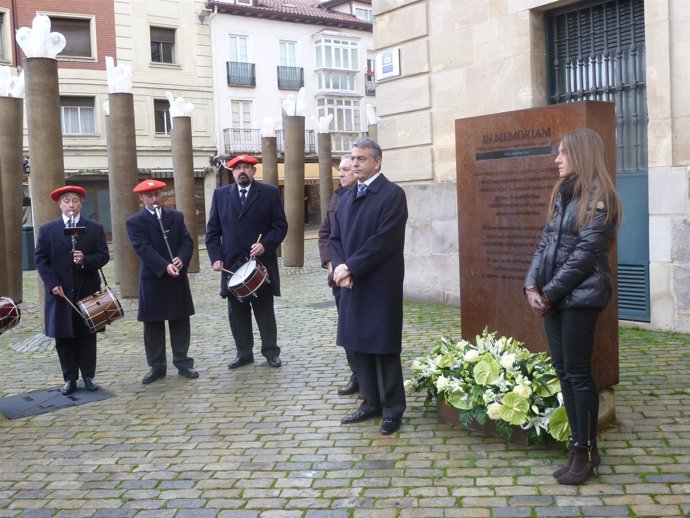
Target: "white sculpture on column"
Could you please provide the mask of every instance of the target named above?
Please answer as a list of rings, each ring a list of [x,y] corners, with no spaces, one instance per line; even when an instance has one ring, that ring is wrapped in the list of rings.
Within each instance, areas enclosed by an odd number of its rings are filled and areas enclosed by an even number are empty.
[[[65,48],[66,42],[65,36],[57,32],[50,32],[51,24],[50,18],[45,15],[38,15],[33,19],[32,28],[24,27],[17,30],[16,36],[16,40],[24,53],[28,58],[37,57],[41,57],[55,59],[57,55]]]

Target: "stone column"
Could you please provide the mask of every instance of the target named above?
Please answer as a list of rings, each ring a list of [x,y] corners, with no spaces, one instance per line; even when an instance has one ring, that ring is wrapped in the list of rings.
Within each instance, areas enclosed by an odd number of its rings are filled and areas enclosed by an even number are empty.
[[[319,166],[320,204],[321,220],[323,221],[327,214],[329,202],[333,192],[333,171],[332,156],[331,137],[330,133],[318,133],[318,154]]]
[[[138,171],[136,151],[135,123],[133,97],[131,93],[110,93],[109,98],[109,115],[106,123],[108,135],[108,174],[112,227],[112,242],[116,280],[120,283],[120,296],[127,298],[136,298],[138,294],[139,259],[130,244],[125,227],[125,220],[140,209],[138,196],[131,191],[138,182]]]
[[[283,258],[285,266],[300,267],[304,264],[304,202],[305,132],[305,120],[303,116],[283,116],[283,124],[285,143],[285,175],[284,198],[285,210],[288,223],[288,230],[285,242]]]
[[[263,182],[279,187],[278,170],[277,147],[277,137],[261,137],[262,160]]]
[[[18,303],[23,300],[22,271],[22,202],[23,198],[22,185],[23,169],[22,165],[23,139],[23,98],[0,97],[0,164],[0,182],[1,190],[0,213],[4,221],[0,225],[0,231],[4,236],[4,240],[0,240],[1,251],[0,256],[0,272],[6,272],[6,284],[2,284],[0,295],[8,296]]]
[[[177,116],[172,119],[173,125],[171,137],[173,173],[175,182],[176,208],[183,213],[186,225],[192,237],[194,244],[193,253],[188,270],[192,274],[200,271],[199,259],[198,240],[196,225],[196,212],[192,138],[191,129],[191,116]]]
[[[27,124],[31,166],[30,194],[32,201],[32,215],[36,239],[41,225],[60,216],[59,206],[51,200],[50,194],[54,189],[64,186],[64,160],[61,125],[61,116],[57,64],[57,59],[35,57],[24,60]]]
[[[277,152],[277,138],[275,137],[261,137],[262,159],[262,164],[263,180],[265,183],[279,187],[278,163]],[[277,257],[282,257],[282,244],[277,247],[276,252]]]

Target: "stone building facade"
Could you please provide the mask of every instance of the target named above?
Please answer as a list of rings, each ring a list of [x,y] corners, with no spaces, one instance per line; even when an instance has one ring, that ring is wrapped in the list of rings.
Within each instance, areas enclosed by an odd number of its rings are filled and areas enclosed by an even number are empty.
[[[653,328],[690,333],[690,201],[689,196],[690,148],[690,62],[686,58],[690,49],[690,4],[683,0],[619,0],[584,2],[531,0],[374,0],[375,21],[374,35],[377,52],[395,51],[399,56],[399,75],[377,82],[378,138],[384,150],[384,171],[406,189],[410,211],[406,249],[407,271],[405,290],[408,298],[458,305],[460,299],[457,218],[473,216],[456,212],[455,119],[561,103],[553,87],[557,64],[553,30],[561,21],[581,39],[588,37],[579,25],[569,28],[571,18],[593,19],[602,8],[626,18],[630,61],[622,69],[633,74],[635,107],[631,116],[637,126],[639,159],[634,172],[619,170],[619,184],[633,178],[636,191],[624,200],[625,238],[619,237],[619,265],[628,248],[642,248],[639,263],[641,284],[632,297],[642,308],[632,320],[649,323]],[[606,57],[615,55],[615,49],[606,49]],[[632,110],[627,104],[617,111]]]

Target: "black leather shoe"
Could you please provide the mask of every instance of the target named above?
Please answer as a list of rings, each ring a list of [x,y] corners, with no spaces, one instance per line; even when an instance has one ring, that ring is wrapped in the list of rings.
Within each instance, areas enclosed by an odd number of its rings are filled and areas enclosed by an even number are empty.
[[[84,384],[86,389],[90,391],[96,391],[100,388],[98,384],[91,378],[84,378]]]
[[[235,369],[254,362],[253,358],[246,358],[236,357],[235,359],[228,364],[228,368],[231,369]]]
[[[281,367],[282,363],[281,359],[277,356],[273,357],[271,357],[267,358],[267,364],[271,367],[277,368]]]
[[[350,395],[359,392],[359,386],[358,382],[350,380],[347,385],[338,389],[338,392],[337,390],[338,395]]]
[[[77,387],[77,383],[76,380],[68,380],[70,381],[66,381],[61,390],[61,394],[66,396],[71,394],[74,393]]]
[[[401,419],[397,418],[384,418],[381,426],[380,431],[382,435],[389,435],[399,430],[401,423]]]
[[[166,371],[158,369],[152,368],[142,379],[142,384],[150,384],[158,379],[166,376]]]
[[[199,374],[197,370],[193,368],[189,367],[184,367],[179,369],[178,370],[179,374],[185,377],[189,378],[194,379],[199,377]]]
[[[358,423],[381,415],[380,411],[368,411],[360,408],[353,413],[343,418],[341,421],[342,424],[347,424]]]

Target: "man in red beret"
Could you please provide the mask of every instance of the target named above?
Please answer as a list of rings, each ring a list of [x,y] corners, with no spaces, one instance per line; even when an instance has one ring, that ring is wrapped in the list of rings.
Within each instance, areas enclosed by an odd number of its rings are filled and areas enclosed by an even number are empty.
[[[36,268],[43,282],[45,290],[45,335],[54,338],[63,374],[64,384],[61,391],[64,396],[76,391],[80,370],[86,390],[95,391],[99,388],[94,380],[96,367],[97,349],[96,333],[91,332],[84,319],[69,303],[66,299],[76,306],[78,301],[99,291],[101,286],[98,272],[109,260],[109,252],[103,226],[97,222],[84,217],[80,214],[86,191],[81,187],[71,185],[56,189],[51,194],[51,198],[58,203],[62,215],[57,219],[42,225],[39,229],[35,253]],[[66,227],[79,228],[79,232],[66,230]]]
[[[253,348],[254,344],[251,319],[253,311],[261,337],[261,352],[270,367],[281,367],[280,348],[277,343],[277,328],[274,311],[274,296],[280,296],[280,281],[276,251],[287,232],[287,223],[278,187],[254,181],[257,159],[247,155],[239,155],[228,162],[227,167],[231,170],[236,183],[218,188],[214,191],[206,233],[206,246],[214,271],[222,272],[220,296],[228,299],[228,312],[231,331],[236,345],[237,357],[227,365],[231,370],[254,362]],[[256,258],[266,267],[269,282],[265,282],[251,295],[241,300],[227,288],[228,278],[227,271],[235,272],[251,258]]]
[[[195,313],[187,271],[193,252],[193,241],[184,222],[183,212],[162,207],[162,191],[166,186],[165,182],[149,179],[141,182],[132,191],[138,195],[144,207],[126,220],[126,227],[131,244],[140,259],[138,320],[143,322],[145,351],[150,370],[142,379],[142,384],[149,384],[166,375],[167,370],[165,320],[167,319],[173,356],[173,364],[178,370],[179,374],[188,378],[199,378],[199,372],[193,368],[194,359],[188,356],[190,341],[190,316]]]

